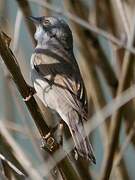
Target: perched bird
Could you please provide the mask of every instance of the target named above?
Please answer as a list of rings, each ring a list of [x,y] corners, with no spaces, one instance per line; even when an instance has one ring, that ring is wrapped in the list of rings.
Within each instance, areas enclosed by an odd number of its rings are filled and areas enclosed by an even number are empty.
[[[31,58],[31,76],[32,82],[38,97],[40,98],[45,105],[56,112],[68,126],[72,136],[75,146],[77,153],[81,156],[95,163],[96,161],[93,151],[92,147],[85,132],[83,123],[87,120],[88,109],[87,98],[84,85],[79,69],[78,65],[74,56],[73,49],[73,40],[72,33],[69,27],[65,21],[59,18],[53,17],[31,17],[30,18],[34,23],[36,27],[36,31],[34,36],[36,41],[37,41],[37,45]]]

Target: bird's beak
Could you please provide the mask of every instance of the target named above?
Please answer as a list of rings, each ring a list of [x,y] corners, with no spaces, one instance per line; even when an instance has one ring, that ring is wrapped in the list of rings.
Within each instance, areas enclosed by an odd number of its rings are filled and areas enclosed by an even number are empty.
[[[35,25],[38,25],[42,23],[43,18],[41,17],[37,17],[29,16],[28,19],[32,21]]]

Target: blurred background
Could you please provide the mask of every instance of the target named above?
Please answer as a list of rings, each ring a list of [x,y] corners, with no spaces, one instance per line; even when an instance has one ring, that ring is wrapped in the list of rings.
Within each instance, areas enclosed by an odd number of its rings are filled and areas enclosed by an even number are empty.
[[[73,33],[74,43],[74,52],[82,74],[86,86],[89,103],[89,120],[86,127],[94,148],[95,154],[97,161],[97,165],[91,165],[83,160],[76,162],[72,160],[72,164],[81,179],[108,179],[105,175],[108,170],[106,169],[107,163],[111,168],[111,174],[110,179],[121,180],[135,180],[135,174],[134,166],[135,158],[135,122],[135,98],[134,86],[135,72],[134,66],[135,24],[135,1],[133,0],[40,0],[0,0],[0,30],[4,31],[11,39],[11,43],[10,47],[17,59],[24,77],[27,83],[31,85],[30,76],[30,58],[36,43],[33,38],[33,34],[35,30],[33,25],[25,18],[31,15],[36,16],[57,16],[63,18],[69,25]],[[28,175],[28,179],[60,179],[64,179],[56,168],[52,168],[48,160],[49,155],[42,152],[40,148],[40,135],[28,110],[17,88],[12,79],[12,77],[5,65],[1,57],[0,58],[0,136],[0,152],[7,160],[11,162],[24,173]],[[16,172],[12,172],[11,167],[5,165],[5,161],[2,160],[2,155],[0,160],[0,179],[25,179],[27,178],[19,176]],[[116,150],[112,166],[108,163],[109,161],[106,156],[111,153],[109,144],[113,138],[115,139],[114,147],[116,147]],[[36,97],[38,103],[44,114],[47,125],[51,124],[53,118],[47,108],[46,110]],[[67,127],[65,127],[64,149],[69,149],[66,140],[69,136]],[[120,97],[119,101],[115,101],[117,97]],[[115,129],[117,135],[114,137]]]

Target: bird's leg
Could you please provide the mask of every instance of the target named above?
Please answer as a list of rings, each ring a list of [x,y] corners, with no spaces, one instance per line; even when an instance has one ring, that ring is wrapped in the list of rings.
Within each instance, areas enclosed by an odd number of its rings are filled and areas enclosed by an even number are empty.
[[[31,98],[36,92],[34,88],[35,87],[33,87],[29,85],[28,84],[29,88],[29,93],[27,97],[22,99],[25,101],[25,102],[30,100]]]
[[[55,126],[55,127],[51,129],[49,133],[47,133],[45,137],[42,137],[41,142],[41,146],[39,146],[43,149],[46,149],[47,151],[49,151],[47,150],[52,151],[55,145],[54,142],[55,144],[54,134],[58,127],[58,125]]]
[[[57,130],[58,132],[58,136],[57,134],[58,139],[58,143],[59,145],[63,145],[63,124],[61,121],[60,123],[50,130],[50,131],[48,134],[47,133],[45,137],[42,137],[42,141],[41,148],[52,151],[55,145],[54,142],[55,144],[54,134]]]
[[[40,148],[47,150],[45,151],[50,151],[50,153],[53,149],[55,145],[54,144],[55,140],[54,139],[51,135],[50,132],[46,135],[48,136],[42,137],[41,141],[41,145]]]

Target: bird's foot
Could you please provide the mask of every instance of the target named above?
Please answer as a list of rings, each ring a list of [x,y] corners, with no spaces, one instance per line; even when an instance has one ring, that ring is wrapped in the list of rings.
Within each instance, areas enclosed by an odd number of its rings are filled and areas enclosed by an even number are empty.
[[[47,133],[45,137],[42,137],[41,144],[41,146],[40,146],[42,149],[46,149],[47,151],[49,150],[50,152],[53,151],[54,148],[56,144],[55,145],[57,139],[58,146],[59,145],[61,145],[62,147],[63,143],[63,123],[61,123],[55,126],[55,127],[51,129],[51,130],[48,134]],[[57,136],[56,140],[55,138],[54,140],[54,134],[57,130],[58,132],[58,133],[55,137]]]
[[[55,144],[54,145],[55,140],[51,135],[49,132],[47,135],[47,137],[45,136],[46,137],[42,137],[41,141],[41,145],[40,148],[44,149],[51,152],[53,151]]]
[[[25,98],[23,98],[23,101],[27,102],[28,101],[32,98],[30,97],[34,97],[33,96],[36,92],[34,88],[30,86],[29,87],[29,95]]]
[[[52,128],[50,132],[45,135],[47,136],[42,137],[41,142],[41,146],[39,146],[43,149],[46,149],[48,152],[48,149],[51,153],[52,152],[55,146],[55,143],[54,134],[57,128],[57,126],[53,128]]]

